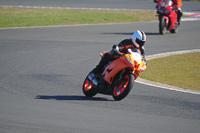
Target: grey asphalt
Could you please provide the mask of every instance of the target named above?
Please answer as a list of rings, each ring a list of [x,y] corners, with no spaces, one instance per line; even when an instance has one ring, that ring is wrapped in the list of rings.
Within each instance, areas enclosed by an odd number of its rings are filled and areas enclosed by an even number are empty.
[[[74,7],[97,8],[108,8],[127,9],[140,9],[151,10],[155,10],[155,2],[154,4],[153,0],[55,0],[57,1],[53,0],[0,0],[0,5],[12,5],[31,6],[38,6],[57,7]],[[200,10],[200,2],[193,2],[183,1],[182,11],[192,11],[199,12]]]
[[[158,22],[148,23],[107,24],[103,25],[66,26],[50,27],[25,28],[3,29],[0,30],[0,133],[34,133],[38,132],[49,133],[100,133],[104,132],[117,133],[142,133],[146,132],[151,133],[196,133],[200,131],[200,99],[199,95],[173,91],[136,83],[133,89],[127,97],[121,101],[115,101],[109,96],[99,94],[92,98],[85,98],[81,89],[84,78],[93,67],[100,61],[99,52],[110,50],[113,44],[119,43],[122,39],[129,38],[135,30],[140,29],[147,33],[146,49],[147,55],[174,51],[196,49],[200,49],[199,38],[200,25],[199,21],[183,21],[177,34],[171,34],[168,32],[163,36],[158,34]]]

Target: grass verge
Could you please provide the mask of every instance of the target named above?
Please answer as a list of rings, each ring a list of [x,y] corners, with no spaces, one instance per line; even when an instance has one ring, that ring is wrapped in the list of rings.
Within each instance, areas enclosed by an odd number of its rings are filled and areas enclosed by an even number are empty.
[[[161,58],[153,59],[148,61],[148,67],[146,71],[142,73],[141,73],[140,77],[148,80],[153,81],[160,82],[165,84],[174,86],[179,87],[184,89],[188,89],[198,91],[200,91],[200,61],[199,63],[200,56],[200,52],[193,52],[195,53],[184,54],[172,56],[165,57]]]
[[[11,27],[18,27],[39,26],[58,25],[62,25],[83,24],[87,24],[108,23],[112,23],[131,22],[141,22],[157,20],[156,13],[152,11],[153,12],[137,11],[101,11],[81,10],[59,9],[29,9],[17,8],[3,7],[5,8],[0,8],[0,28]]]
[[[182,0],[185,1],[196,1],[200,2],[200,0]]]

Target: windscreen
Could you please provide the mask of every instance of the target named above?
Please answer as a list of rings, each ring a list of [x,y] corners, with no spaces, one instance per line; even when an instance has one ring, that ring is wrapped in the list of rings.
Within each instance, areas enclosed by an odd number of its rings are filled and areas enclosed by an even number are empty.
[[[172,5],[172,1],[170,0],[161,0],[161,6],[167,7]]]
[[[132,54],[131,55],[133,59],[134,60],[139,63],[141,62],[142,58],[140,53],[139,50],[135,49],[128,49],[128,52]]]

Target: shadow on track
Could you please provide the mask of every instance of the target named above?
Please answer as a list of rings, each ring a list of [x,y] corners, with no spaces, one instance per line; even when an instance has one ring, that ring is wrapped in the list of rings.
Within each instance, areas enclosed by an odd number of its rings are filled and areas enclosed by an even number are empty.
[[[157,33],[145,32],[146,35],[162,35],[158,33]]]
[[[83,100],[90,101],[112,101],[114,100],[105,99],[107,98],[95,97],[89,97],[74,95],[59,95],[53,96],[43,95],[39,95],[34,98],[36,99],[40,99],[49,100],[53,99],[54,100],[80,100],[85,101]]]

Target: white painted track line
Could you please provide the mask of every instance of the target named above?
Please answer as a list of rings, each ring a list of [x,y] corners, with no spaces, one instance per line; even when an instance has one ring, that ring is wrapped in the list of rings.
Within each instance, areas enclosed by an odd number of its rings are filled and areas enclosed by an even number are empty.
[[[187,93],[193,94],[197,94],[200,95],[200,92],[192,91],[191,90],[187,90],[180,88],[176,87],[163,84],[149,81],[148,80],[144,80],[139,78],[139,79],[135,81],[135,82],[146,85],[155,87],[169,90],[177,91]],[[153,59],[155,58],[159,58],[173,55],[184,54],[194,52],[200,52],[200,49],[192,49],[194,50],[189,50],[179,51],[169,52],[157,54],[147,56],[147,60]]]

